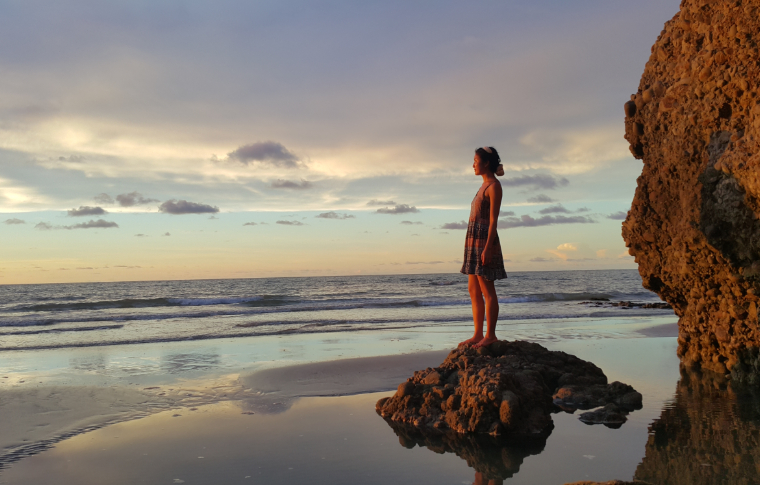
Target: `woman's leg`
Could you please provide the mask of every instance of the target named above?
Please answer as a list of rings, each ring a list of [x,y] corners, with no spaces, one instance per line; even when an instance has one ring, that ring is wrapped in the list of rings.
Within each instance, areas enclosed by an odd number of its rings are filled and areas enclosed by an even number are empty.
[[[485,301],[485,315],[487,323],[487,330],[486,335],[477,342],[476,347],[487,346],[496,341],[497,341],[495,331],[499,313],[499,305],[493,281],[488,280],[481,276],[477,276],[479,287]],[[482,322],[481,324],[481,333],[482,331]]]
[[[478,279],[477,275],[468,275],[468,289],[472,304],[472,309],[474,325],[474,333],[473,337],[460,343],[459,346],[476,344],[483,339],[483,331],[485,311],[484,299]]]

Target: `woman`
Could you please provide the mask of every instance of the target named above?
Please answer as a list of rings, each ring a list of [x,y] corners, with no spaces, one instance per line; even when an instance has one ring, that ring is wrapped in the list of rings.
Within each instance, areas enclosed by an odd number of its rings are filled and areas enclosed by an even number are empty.
[[[471,299],[475,331],[473,337],[459,344],[461,346],[471,346],[478,347],[487,346],[496,341],[495,329],[499,311],[498,301],[494,285],[494,280],[507,278],[497,230],[497,224],[502,197],[502,188],[495,175],[503,176],[503,170],[497,150],[492,147],[483,147],[476,150],[473,165],[475,174],[483,177],[483,184],[472,202],[465,244],[464,261],[461,272],[468,275],[468,288]],[[484,316],[487,322],[487,333],[483,336]]]

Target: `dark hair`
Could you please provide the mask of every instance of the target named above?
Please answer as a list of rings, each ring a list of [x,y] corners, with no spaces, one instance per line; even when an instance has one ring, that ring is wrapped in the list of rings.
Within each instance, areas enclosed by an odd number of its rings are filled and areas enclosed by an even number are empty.
[[[490,171],[495,174],[498,170],[498,168],[501,163],[500,157],[497,151],[494,147],[488,147],[492,153],[487,152],[484,146],[476,150],[475,153],[478,154],[481,159],[486,162]]]

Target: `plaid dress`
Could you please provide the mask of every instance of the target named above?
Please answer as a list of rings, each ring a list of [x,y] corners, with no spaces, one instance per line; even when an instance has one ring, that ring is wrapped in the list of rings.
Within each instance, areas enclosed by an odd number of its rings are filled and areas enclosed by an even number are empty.
[[[498,234],[495,234],[490,262],[484,266],[481,261],[481,254],[488,238],[490,219],[490,200],[484,195],[487,188],[494,183],[500,183],[496,181],[482,186],[472,202],[471,209],[466,236],[463,265],[460,272],[464,274],[470,274],[482,276],[486,279],[491,281],[499,279],[507,278]]]

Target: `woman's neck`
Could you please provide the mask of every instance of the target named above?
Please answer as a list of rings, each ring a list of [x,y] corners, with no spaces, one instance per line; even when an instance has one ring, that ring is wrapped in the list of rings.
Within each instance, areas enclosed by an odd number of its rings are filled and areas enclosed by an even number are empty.
[[[489,174],[482,174],[483,179],[483,183],[489,182],[490,181],[494,181],[496,180],[496,176],[492,173],[487,173]]]

